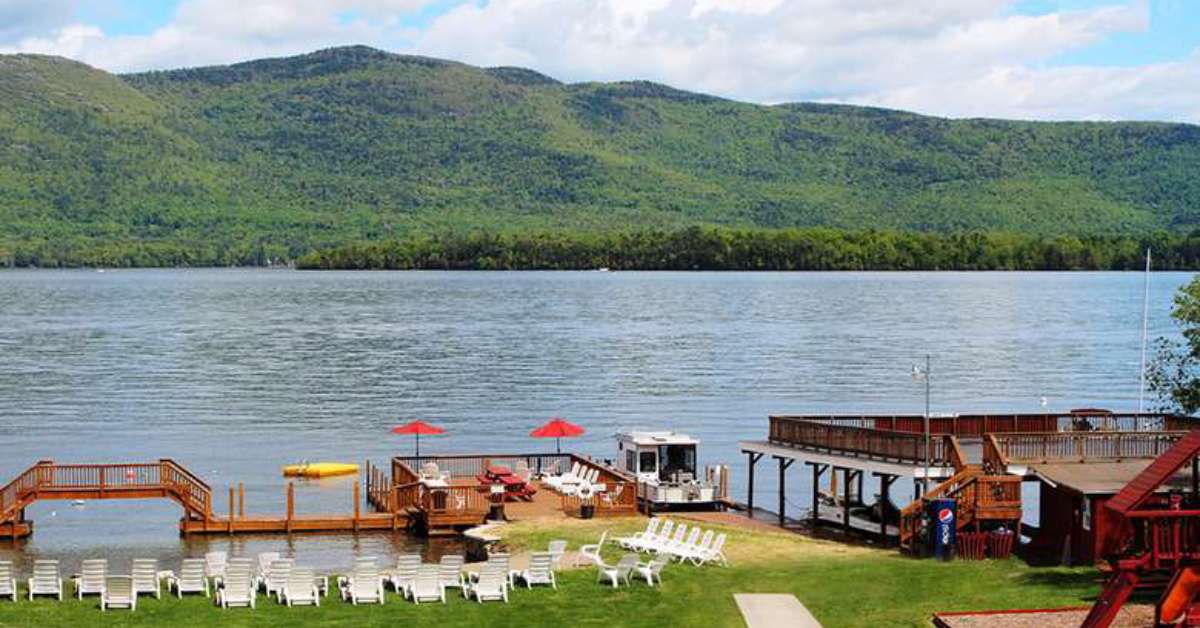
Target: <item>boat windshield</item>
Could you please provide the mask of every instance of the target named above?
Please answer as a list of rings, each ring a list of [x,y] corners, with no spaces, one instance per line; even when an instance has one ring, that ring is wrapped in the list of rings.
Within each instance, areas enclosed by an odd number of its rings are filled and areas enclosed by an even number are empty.
[[[658,447],[661,466],[659,473],[660,481],[687,481],[695,478],[696,468],[696,452],[695,445],[662,445]]]

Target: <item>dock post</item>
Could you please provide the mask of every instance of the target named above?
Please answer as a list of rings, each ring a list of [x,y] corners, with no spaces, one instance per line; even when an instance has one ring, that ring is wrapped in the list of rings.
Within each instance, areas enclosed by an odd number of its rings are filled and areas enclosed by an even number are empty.
[[[849,533],[851,529],[850,522],[850,504],[852,477],[852,470],[844,467],[843,472],[844,485],[843,489],[844,493],[843,500],[843,529],[844,533]]]
[[[286,499],[286,514],[285,531],[290,534],[292,525],[292,521],[294,513],[294,482],[289,481],[287,486]]]
[[[244,519],[245,515],[245,499],[244,484],[239,481],[238,484],[238,515],[239,519]]]
[[[359,529],[360,509],[360,486],[358,482],[355,482],[353,486],[354,516],[353,527],[355,532],[357,533]]]
[[[229,486],[229,512],[227,526],[228,534],[233,535],[234,509],[234,487],[231,483]]]
[[[755,473],[755,465],[764,454],[747,451],[748,459],[748,483],[747,506],[748,518],[754,518],[754,495]]]
[[[786,471],[794,461],[780,456],[774,456],[778,463],[779,483],[778,491],[779,522],[780,528],[784,527],[786,516],[785,517],[786,503],[785,493],[786,483]]]
[[[1191,480],[1192,496],[1193,500],[1200,499],[1200,455],[1192,458],[1192,471]]]

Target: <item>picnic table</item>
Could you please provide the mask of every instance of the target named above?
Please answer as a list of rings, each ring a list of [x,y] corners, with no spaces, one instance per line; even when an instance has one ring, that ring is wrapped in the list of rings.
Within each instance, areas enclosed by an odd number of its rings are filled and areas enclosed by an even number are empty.
[[[504,487],[504,499],[530,499],[537,489],[515,474],[508,466],[490,465],[477,478],[482,486],[500,485]]]

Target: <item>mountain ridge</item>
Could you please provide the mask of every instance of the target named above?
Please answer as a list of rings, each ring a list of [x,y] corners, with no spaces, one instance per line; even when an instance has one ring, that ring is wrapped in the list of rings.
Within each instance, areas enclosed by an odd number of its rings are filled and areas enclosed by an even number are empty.
[[[525,67],[481,68],[454,61],[351,46],[227,65],[113,75],[68,59],[35,55],[0,55],[0,199],[0,252],[26,249],[69,251],[152,243],[195,251],[198,258],[228,246],[259,246],[288,259],[317,248],[424,233],[537,229],[592,232],[708,225],[948,232],[1010,232],[1045,236],[1144,234],[1159,230],[1187,233],[1200,221],[1200,126],[1165,122],[1033,122],[984,118],[948,119],[889,109],[820,103],[752,104],[696,93],[649,81],[565,83]]]

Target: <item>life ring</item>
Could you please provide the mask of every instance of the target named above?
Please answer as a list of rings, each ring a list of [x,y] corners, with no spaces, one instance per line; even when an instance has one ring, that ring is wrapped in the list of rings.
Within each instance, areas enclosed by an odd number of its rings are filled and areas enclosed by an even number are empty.
[[[584,484],[579,487],[577,494],[580,499],[591,499],[594,495],[594,490],[591,484]]]

